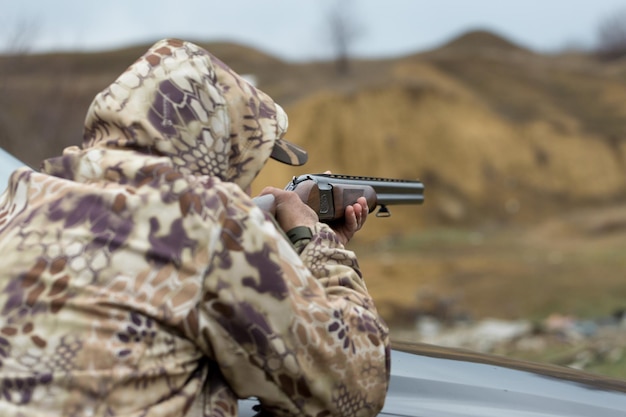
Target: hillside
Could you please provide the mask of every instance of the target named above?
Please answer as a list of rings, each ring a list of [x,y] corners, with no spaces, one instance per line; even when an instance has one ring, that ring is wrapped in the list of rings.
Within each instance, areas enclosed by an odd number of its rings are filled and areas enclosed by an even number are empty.
[[[329,168],[335,171],[423,180],[427,187],[427,204],[418,210],[396,209],[403,214],[392,218],[394,232],[407,229],[407,225],[422,227],[426,224],[486,224],[531,223],[574,207],[602,205],[624,200],[626,188],[626,140],[624,126],[626,119],[626,74],[624,67],[599,64],[591,59],[538,55],[483,33],[467,34],[436,50],[387,62],[378,68],[378,77],[368,77],[369,63],[356,63],[353,78],[363,80],[357,87],[345,85],[343,89],[327,88],[303,98],[288,108],[291,122],[290,136],[311,149],[311,163],[304,170],[317,171]],[[278,175],[269,175],[261,180],[273,183],[293,170],[277,166]],[[476,39],[486,41],[484,49]]]

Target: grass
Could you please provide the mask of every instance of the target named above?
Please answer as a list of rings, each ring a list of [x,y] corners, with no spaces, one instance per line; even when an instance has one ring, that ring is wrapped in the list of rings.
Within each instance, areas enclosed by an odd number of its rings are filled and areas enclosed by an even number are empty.
[[[626,234],[588,237],[580,236],[555,237],[543,233],[544,226],[538,226],[526,230],[506,229],[484,232],[471,229],[434,228],[404,237],[382,241],[375,246],[357,247],[371,290],[379,299],[379,303],[413,303],[420,290],[429,289],[443,296],[455,294],[464,308],[475,317],[524,318],[538,319],[554,312],[572,314],[584,317],[596,317],[610,314],[613,310],[624,306],[626,291],[623,282],[626,260],[623,256]]]
[[[626,355],[623,349],[616,360],[597,360],[592,363],[586,370],[595,373],[623,379],[626,379]]]

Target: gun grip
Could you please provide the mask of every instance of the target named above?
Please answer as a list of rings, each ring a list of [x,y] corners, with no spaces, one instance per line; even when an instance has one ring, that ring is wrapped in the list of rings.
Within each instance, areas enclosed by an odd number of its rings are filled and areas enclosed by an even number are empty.
[[[335,199],[333,195],[333,187],[331,186],[323,185],[321,189],[318,184],[312,181],[307,181],[299,185],[294,191],[298,194],[302,201],[310,207],[317,213],[318,217],[321,221],[327,221],[337,218],[335,214]]]

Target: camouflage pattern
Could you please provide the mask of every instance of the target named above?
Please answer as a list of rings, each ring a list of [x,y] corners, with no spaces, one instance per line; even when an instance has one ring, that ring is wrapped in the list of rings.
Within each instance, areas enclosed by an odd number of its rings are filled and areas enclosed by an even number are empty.
[[[45,161],[40,173],[23,167],[13,173],[6,192],[0,197],[0,250],[3,258],[0,279],[0,408],[3,416],[236,416],[238,398],[257,397],[265,409],[277,415],[336,416],[374,416],[382,407],[389,377],[388,331],[378,315],[364,283],[354,254],[343,247],[330,227],[317,223],[312,238],[293,247],[267,213],[256,207],[244,191],[271,155],[274,143],[287,129],[287,118],[282,109],[202,48],[176,39],[160,41],[95,98],[87,114],[83,146],[66,148],[62,156]]]

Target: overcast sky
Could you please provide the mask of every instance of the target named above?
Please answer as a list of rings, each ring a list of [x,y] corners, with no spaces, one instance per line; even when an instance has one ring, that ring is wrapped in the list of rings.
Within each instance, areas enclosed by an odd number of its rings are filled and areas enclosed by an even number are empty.
[[[255,47],[284,59],[298,61],[329,58],[333,52],[327,29],[329,9],[338,1],[350,3],[352,20],[361,30],[353,45],[354,54],[363,57],[387,57],[422,51],[435,47],[471,29],[488,29],[512,41],[540,52],[552,52],[568,47],[593,47],[599,24],[609,16],[626,9],[626,0],[368,0],[108,0],[102,1],[80,0],[0,0],[0,50],[10,49],[17,34],[32,52],[67,50],[102,50],[173,37],[202,41],[228,40]]]

